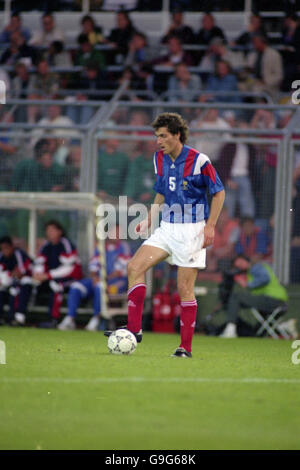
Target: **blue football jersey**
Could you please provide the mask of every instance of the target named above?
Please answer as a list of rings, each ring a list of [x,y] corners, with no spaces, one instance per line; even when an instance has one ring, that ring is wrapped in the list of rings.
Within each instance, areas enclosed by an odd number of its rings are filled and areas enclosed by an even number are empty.
[[[156,152],[154,156],[154,167],[156,179],[154,189],[158,193],[163,195],[165,199],[162,212],[162,220],[172,223],[193,223],[208,219],[209,215],[209,207],[207,197],[207,190],[212,195],[224,189],[223,185],[215,169],[212,165],[208,156],[195,150],[187,145],[183,145],[182,151],[174,162],[168,154],[164,154],[163,151]]]

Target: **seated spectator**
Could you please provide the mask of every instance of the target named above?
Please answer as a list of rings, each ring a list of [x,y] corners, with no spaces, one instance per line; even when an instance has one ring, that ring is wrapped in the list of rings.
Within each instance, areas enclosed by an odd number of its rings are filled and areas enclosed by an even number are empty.
[[[97,50],[90,42],[88,36],[85,34],[80,34],[78,38],[79,49],[76,53],[74,59],[74,65],[83,67],[92,62],[98,64],[99,68],[103,68],[105,65],[105,60],[104,56],[101,51]]]
[[[139,140],[138,136],[147,136],[152,135],[150,131],[144,130],[133,130],[135,131],[126,132],[126,135],[136,136],[137,138],[136,140],[130,140],[121,142],[122,147],[122,151],[128,155],[130,162],[132,162],[143,153],[143,141]],[[143,127],[149,125],[150,118],[146,111],[141,109],[135,110],[137,111],[132,111],[128,119],[128,125],[134,127]]]
[[[172,101],[176,100],[183,101],[192,101],[196,99],[199,95],[202,88],[202,82],[200,77],[195,74],[191,74],[184,62],[181,62],[175,66],[175,70],[174,74],[169,78],[168,85],[168,90],[169,92],[168,99]]]
[[[203,54],[199,64],[200,69],[203,69],[203,71],[212,73],[215,72],[216,66],[219,61],[225,61],[233,68],[238,68],[244,66],[244,61],[242,53],[238,52],[234,52],[229,49],[226,44],[225,40],[219,37],[215,37],[210,43],[207,49],[204,54]]]
[[[67,155],[66,161],[61,163],[66,164],[66,169],[67,177],[66,179],[69,183],[64,190],[74,192],[80,191],[80,177],[82,158],[82,151],[81,146],[75,145],[71,147],[69,155]],[[60,162],[56,160],[57,163],[60,163]]]
[[[234,255],[234,247],[238,239],[240,231],[238,220],[230,217],[227,207],[223,207],[217,222],[215,229],[215,234],[213,246],[207,250],[207,272],[214,272],[228,268]]]
[[[126,66],[130,65],[130,66],[143,64],[150,60],[150,51],[148,47],[147,38],[145,34],[140,32],[136,31],[133,35],[131,40],[129,44],[129,52],[125,61]]]
[[[219,91],[224,92],[238,92],[238,83],[236,78],[229,63],[224,60],[221,60],[216,63],[215,72],[214,74],[209,76],[206,85],[206,90],[210,93]],[[229,96],[223,95],[213,94],[213,100],[220,102],[239,102],[240,98],[237,96]]]
[[[159,65],[167,67],[173,67],[178,64],[182,62],[189,66],[194,66],[194,59],[191,53],[183,49],[180,39],[176,36],[170,36],[167,43],[168,53],[153,60],[152,63],[154,65]]]
[[[42,138],[45,133],[50,134],[57,138],[61,138],[63,141],[64,139],[66,144],[70,138],[78,138],[78,131],[75,130],[73,121],[67,116],[62,115],[62,108],[58,105],[50,105],[47,110],[47,116],[38,121],[37,125],[49,126],[49,129],[39,129],[37,128],[32,131],[31,146],[34,147],[37,142]],[[70,127],[69,129],[63,129],[64,125]]]
[[[44,56],[46,60],[51,67],[64,67],[62,68],[72,67],[72,61],[69,52],[65,51],[64,48],[64,43],[61,41],[53,41],[50,45]]]
[[[247,58],[247,66],[252,74],[252,78],[246,82],[245,86],[248,91],[263,92],[267,92],[273,99],[277,98],[283,78],[283,65],[280,53],[275,49],[269,46],[265,37],[265,36],[258,34],[254,34],[252,40],[255,51],[250,53]]]
[[[193,44],[195,40],[194,32],[190,26],[184,24],[184,12],[178,9],[172,12],[172,20],[170,25],[166,33],[163,37],[161,41],[163,44],[167,43],[169,38],[174,35],[180,38],[182,44]]]
[[[107,240],[105,244],[106,256],[106,275],[107,289],[109,295],[126,293],[128,288],[127,265],[131,257],[130,247],[127,241],[120,239],[120,227],[117,226],[109,232]]]
[[[284,76],[283,85],[284,91],[291,91],[291,83],[299,78],[300,68],[300,26],[299,17],[294,13],[290,13],[285,17],[282,33],[281,43],[283,44],[283,48],[282,52],[284,67]]]
[[[253,261],[257,261],[264,258],[268,251],[268,238],[265,232],[255,225],[254,219],[250,217],[244,217],[241,221],[241,229],[240,233],[239,238],[235,246],[235,253],[238,255],[245,255]]]
[[[247,52],[253,48],[253,43],[252,41],[253,35],[257,34],[261,35],[266,36],[266,31],[263,22],[262,17],[257,13],[252,13],[250,17],[249,23],[246,31],[239,35],[236,40],[232,42],[232,46],[243,46]]]
[[[115,197],[124,194],[123,186],[126,179],[128,164],[128,155],[119,150],[120,146],[120,142],[116,139],[112,137],[104,140],[104,146],[99,151],[98,163],[97,184],[98,193],[99,197],[105,200],[110,196]]]
[[[104,99],[97,92],[107,88],[107,77],[105,71],[99,67],[98,62],[88,62],[84,69],[80,78],[75,80],[69,84],[69,89],[75,89],[75,96],[77,101],[87,102],[87,104],[79,107],[71,105],[67,107],[66,115],[74,122],[80,124],[86,124],[92,117],[97,109],[97,108],[88,105],[88,100],[95,100]],[[81,90],[77,92],[76,90]]]
[[[8,111],[3,113],[0,119],[0,122],[6,126],[1,128],[2,134],[0,138],[0,184],[1,190],[9,190],[9,182],[17,161],[19,157],[19,149],[23,149],[23,143],[21,139],[11,136],[11,125],[14,121],[14,117],[12,113]]]
[[[116,28],[112,29],[112,30],[107,38],[107,42],[112,45],[114,49],[114,53],[112,55],[112,59],[114,63],[119,64],[123,63],[128,53],[129,49],[129,44],[136,30],[130,18],[128,13],[125,11],[119,11],[116,15]]]
[[[152,65],[150,64],[142,64],[136,72],[136,74],[139,80],[141,88],[147,91],[152,92],[154,91],[154,70]]]
[[[9,65],[14,65],[20,60],[26,60],[29,67],[36,64],[38,56],[36,51],[37,50],[30,46],[26,43],[25,39],[19,31],[16,31],[11,34],[10,43],[9,47],[5,50],[1,56],[0,60],[0,64]]]
[[[52,13],[43,13],[41,20],[42,20],[42,29],[34,33],[32,38],[30,39],[29,44],[33,46],[40,47],[48,48],[54,41],[59,41],[64,42],[64,34],[62,30],[56,26],[54,17]]]
[[[90,43],[93,46],[97,44],[100,44],[104,42],[104,37],[101,26],[96,25],[95,21],[91,15],[85,15],[81,20],[81,25],[82,29],[80,34],[83,34],[87,36]]]
[[[207,46],[211,44],[212,40],[218,37],[224,40],[226,39],[222,29],[215,25],[215,19],[211,13],[206,13],[201,17],[202,26],[200,30],[195,35],[195,43],[202,46]],[[204,51],[200,51],[198,58],[198,62],[200,62],[204,54]]]
[[[228,143],[224,145],[220,152],[218,163],[218,171],[226,190],[226,199],[225,204],[231,218],[236,217],[236,208],[239,207],[239,213],[241,217],[255,217],[255,205],[252,187],[255,183],[256,171],[256,154],[255,149],[251,144],[241,143]],[[239,126],[246,129],[248,127],[246,123],[240,123]]]
[[[8,236],[0,238],[0,325],[4,325],[3,312],[4,303],[8,303],[9,307],[9,323],[24,325],[27,311],[27,307],[32,289],[32,261],[26,252],[14,246],[12,239]]]
[[[199,129],[206,128],[218,129],[226,131],[225,133],[219,134],[226,138],[230,136],[228,131],[230,128],[229,124],[221,117],[219,115],[219,110],[215,108],[211,108],[205,110],[201,113],[199,117],[193,120],[190,124],[190,128],[197,128]],[[202,153],[206,153],[212,162],[216,162],[218,160],[220,151],[223,145],[223,143],[216,139],[216,133],[210,132],[202,132],[190,134],[196,140],[195,144],[195,148],[200,148]]]
[[[21,15],[17,12],[15,12],[11,15],[9,23],[5,26],[4,30],[0,33],[0,43],[10,43],[11,39],[11,35],[15,32],[19,32],[22,35],[26,42],[30,39],[31,35],[30,31],[22,26],[22,20]]]
[[[49,145],[47,139],[42,139],[35,145],[34,152],[35,159],[25,158],[17,164],[14,170],[11,181],[11,190],[19,192],[34,192],[43,191],[47,192],[52,191],[61,191],[64,187],[65,171],[63,167],[53,162],[53,157],[49,150]]]
[[[153,156],[156,149],[156,142],[152,140],[149,140],[144,142],[141,154],[130,163],[125,185],[124,194],[133,201],[137,201],[146,204],[151,204],[153,200],[155,193],[153,189],[154,184],[153,161]]]
[[[34,82],[34,79],[32,75],[30,75],[26,61],[21,60],[16,63],[15,68],[15,75],[11,83],[11,97],[15,99],[27,99],[28,94],[32,91],[33,86]],[[27,122],[24,119],[23,122]]]
[[[238,336],[237,326],[240,310],[252,308],[258,309],[262,316],[267,317],[272,313],[275,308],[286,305],[288,299],[288,295],[285,287],[281,285],[275,274],[268,263],[258,262],[251,262],[248,257],[239,254],[233,262],[233,267],[244,272],[235,277],[235,282],[243,288],[239,290],[234,289],[229,298],[227,306],[227,324],[221,336],[224,338],[233,338]]]
[[[41,323],[39,327],[48,328],[56,328],[57,323],[60,316],[60,308],[65,290],[75,281],[82,279],[82,271],[81,264],[76,247],[66,236],[62,226],[57,220],[49,220],[45,226],[45,230],[46,240],[34,262],[34,272],[33,277],[38,286],[38,297],[42,294],[46,294],[48,298],[49,313],[49,321]]]

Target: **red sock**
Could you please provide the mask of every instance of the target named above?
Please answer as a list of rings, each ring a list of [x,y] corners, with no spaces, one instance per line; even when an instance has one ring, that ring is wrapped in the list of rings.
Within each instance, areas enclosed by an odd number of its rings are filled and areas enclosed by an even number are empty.
[[[180,347],[183,347],[186,351],[191,352],[192,341],[193,337],[196,320],[197,308],[197,300],[187,301],[181,302],[181,307],[182,309],[180,319],[180,324],[181,342]]]
[[[146,286],[143,282],[134,286],[128,290],[128,322],[127,326],[130,331],[134,333],[139,332],[141,328],[143,308],[146,292]]]

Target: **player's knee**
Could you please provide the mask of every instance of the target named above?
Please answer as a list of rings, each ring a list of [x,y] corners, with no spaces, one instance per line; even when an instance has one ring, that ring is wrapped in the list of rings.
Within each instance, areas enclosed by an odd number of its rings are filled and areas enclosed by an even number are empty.
[[[143,266],[139,263],[133,260],[130,260],[127,266],[127,272],[129,277],[139,276],[139,275],[143,274],[144,270]]]

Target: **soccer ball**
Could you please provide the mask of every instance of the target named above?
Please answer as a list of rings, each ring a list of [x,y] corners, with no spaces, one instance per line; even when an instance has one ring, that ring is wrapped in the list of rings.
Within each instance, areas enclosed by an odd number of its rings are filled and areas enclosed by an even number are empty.
[[[109,351],[113,354],[122,354],[127,355],[132,354],[135,350],[137,346],[137,342],[134,334],[129,331],[125,329],[118,329],[111,334],[108,339],[108,347]]]

